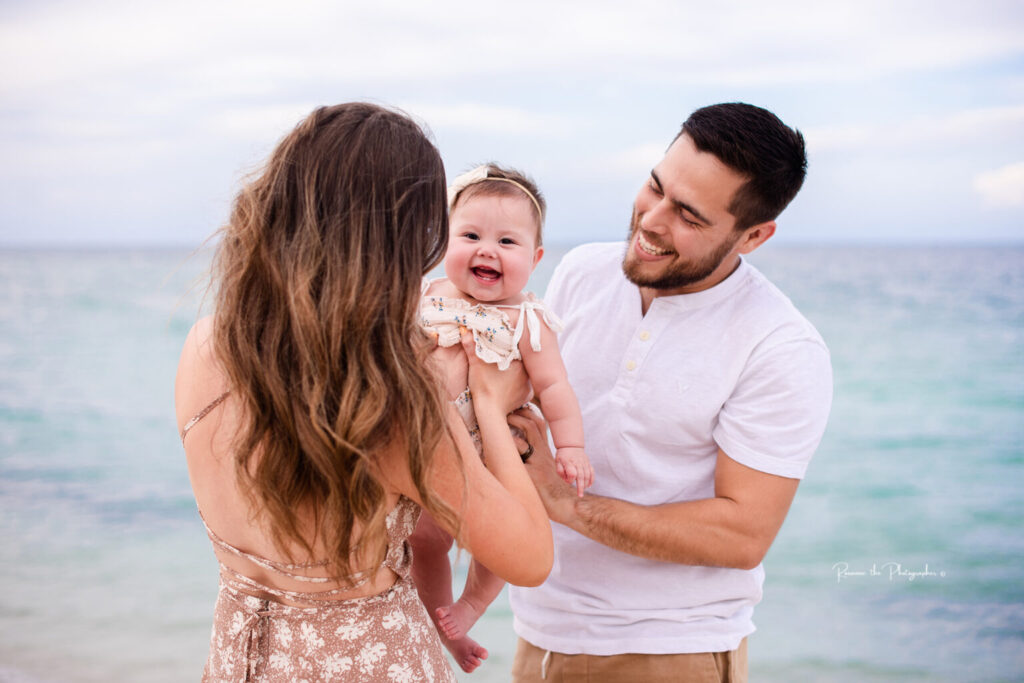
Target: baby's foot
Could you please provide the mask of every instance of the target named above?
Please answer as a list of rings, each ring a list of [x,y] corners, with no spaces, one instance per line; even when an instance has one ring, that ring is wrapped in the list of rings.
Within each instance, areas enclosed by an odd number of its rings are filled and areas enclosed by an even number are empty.
[[[442,636],[442,642],[463,671],[471,674],[488,656],[488,651],[474,640],[466,636],[456,639],[450,639]]]
[[[474,671],[488,656],[489,652],[466,634],[480,617],[483,610],[474,607],[470,601],[461,598],[452,605],[436,608],[434,612],[434,619],[443,643],[461,668],[467,673]]]
[[[456,640],[466,635],[482,614],[482,610],[476,608],[466,600],[461,598],[452,605],[445,607],[439,607],[435,611],[437,626],[448,639]]]

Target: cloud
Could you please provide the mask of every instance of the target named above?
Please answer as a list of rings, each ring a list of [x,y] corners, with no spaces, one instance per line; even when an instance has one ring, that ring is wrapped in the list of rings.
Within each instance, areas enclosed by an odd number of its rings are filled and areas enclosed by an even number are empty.
[[[448,104],[439,104],[427,102],[411,102],[402,104],[401,108],[434,130],[448,127],[502,134],[541,136],[549,136],[563,134],[571,125],[570,118],[563,116],[539,113],[520,107],[487,105],[482,103],[468,102]]]
[[[578,160],[565,161],[561,164],[579,183],[600,182],[625,182],[629,188],[640,184],[664,156],[668,142],[649,142],[626,147],[603,154],[587,155]]]
[[[268,105],[254,105],[246,107],[234,107],[218,111],[212,114],[207,122],[208,129],[214,134],[225,135],[247,141],[252,140],[265,142],[272,141],[282,136],[294,127],[315,108],[315,104],[308,102],[300,103],[284,103]]]
[[[973,188],[982,198],[984,205],[994,208],[1011,208],[1024,207],[1024,162],[1019,162],[979,174],[974,180]]]
[[[971,169],[995,168],[1023,154],[1024,92],[1019,66],[1024,52],[1024,6],[1017,0],[834,0],[778,0],[774,3],[580,0],[519,0],[514,7],[474,0],[348,2],[301,0],[286,7],[266,0],[179,0],[174,3],[140,3],[127,0],[79,0],[72,2],[0,3],[0,144],[7,154],[0,164],[0,230],[88,219],[97,225],[141,222],[112,210],[127,192],[154,215],[174,211],[178,223],[210,224],[233,171],[255,159],[316,105],[359,98],[399,106],[432,129],[450,168],[488,157],[519,164],[557,192],[582,188],[552,210],[566,221],[595,224],[622,206],[659,158],[686,110],[713,101],[743,99],[774,108],[786,121],[824,124],[803,126],[818,172],[833,167],[899,168],[899,189],[927,177],[931,197],[940,193],[971,201]],[[856,175],[857,187],[881,185]],[[73,207],[53,218],[55,205]]]
[[[875,149],[879,147],[902,148],[940,143],[945,144],[968,142],[984,138],[1010,140],[1019,139],[1021,131],[1024,127],[1024,105],[1005,106],[971,109],[938,115],[914,117],[901,121],[867,124],[811,127],[803,130],[810,152],[815,153],[840,150]]]
[[[0,90],[4,96],[102,79],[122,79],[172,69],[183,75],[226,74],[222,88],[285,87],[295,83],[378,84],[382,81],[408,83],[427,78],[460,79],[488,73],[548,75],[602,72],[641,79],[666,79],[674,84],[769,85],[874,78],[890,74],[1017,56],[1024,48],[1024,14],[1011,3],[987,2],[983,8],[965,7],[969,3],[866,0],[748,2],[680,3],[675,0],[638,0],[625,4],[576,0],[553,4],[543,0],[520,0],[513,9],[473,0],[450,0],[436,5],[415,0],[389,0],[371,4],[320,0],[292,3],[285,12],[275,3],[229,0],[213,3],[190,0],[158,4],[111,0],[90,0],[74,3],[41,3],[0,17]]]

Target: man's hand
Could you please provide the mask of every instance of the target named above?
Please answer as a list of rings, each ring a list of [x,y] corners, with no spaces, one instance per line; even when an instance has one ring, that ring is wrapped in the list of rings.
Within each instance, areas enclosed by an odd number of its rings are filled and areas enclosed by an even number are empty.
[[[577,497],[575,488],[565,483],[558,475],[547,441],[544,420],[528,410],[519,410],[508,418],[509,424],[522,430],[534,451],[525,466],[539,494],[549,518],[611,548],[644,558],[690,565],[752,569],[760,563],[781,526],[800,481],[760,472],[737,463],[720,450],[716,466],[716,497],[649,506],[592,494]]]
[[[554,458],[548,446],[546,424],[542,417],[527,407],[516,411],[508,417],[509,425],[524,432],[528,444],[533,447],[533,453],[526,462],[526,468],[552,521],[568,525],[575,514],[576,501],[579,500],[575,487],[566,483],[557,473]],[[521,451],[526,449],[517,444]]]

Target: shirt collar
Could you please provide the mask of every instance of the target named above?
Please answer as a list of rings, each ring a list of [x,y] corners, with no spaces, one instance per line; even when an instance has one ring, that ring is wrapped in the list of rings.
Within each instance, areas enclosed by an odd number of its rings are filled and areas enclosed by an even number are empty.
[[[712,287],[697,292],[655,297],[652,301],[648,313],[656,307],[670,306],[676,309],[691,310],[718,303],[732,295],[749,279],[752,267],[740,255],[740,265],[726,278]]]

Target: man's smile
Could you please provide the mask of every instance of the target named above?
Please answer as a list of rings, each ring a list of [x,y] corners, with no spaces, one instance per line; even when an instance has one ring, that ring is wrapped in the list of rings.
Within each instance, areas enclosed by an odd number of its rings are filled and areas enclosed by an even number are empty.
[[[672,253],[671,250],[663,249],[658,247],[646,239],[641,231],[637,230],[637,244],[640,249],[647,254],[654,256],[662,256]]]

